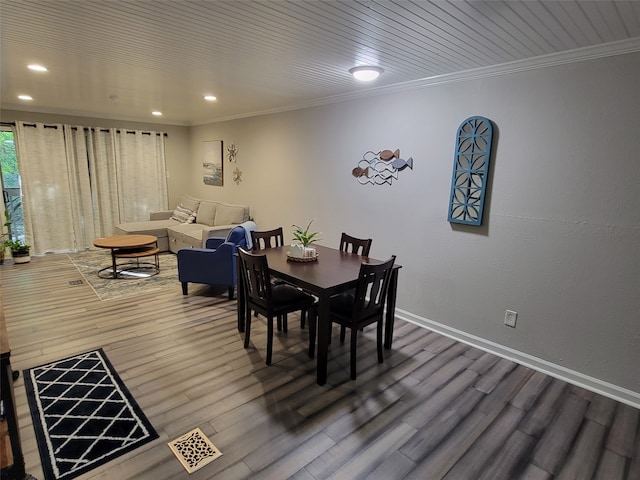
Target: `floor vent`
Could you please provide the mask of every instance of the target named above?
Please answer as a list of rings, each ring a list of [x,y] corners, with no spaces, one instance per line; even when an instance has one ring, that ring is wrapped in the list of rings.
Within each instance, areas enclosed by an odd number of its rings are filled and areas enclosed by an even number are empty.
[[[69,281],[69,285],[71,286],[75,286],[82,285],[85,283],[84,280],[80,279],[79,280],[75,280]]]
[[[168,443],[168,445],[184,468],[190,474],[198,470],[222,455],[222,454],[198,427],[190,432],[175,440]]]

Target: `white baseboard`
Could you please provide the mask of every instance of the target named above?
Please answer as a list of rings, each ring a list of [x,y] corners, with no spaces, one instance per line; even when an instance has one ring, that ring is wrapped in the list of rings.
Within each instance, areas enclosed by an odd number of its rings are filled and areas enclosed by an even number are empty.
[[[547,361],[468,333],[413,314],[400,309],[396,309],[396,318],[401,319],[419,326],[436,332],[464,343],[531,368],[567,382],[613,399],[631,406],[640,409],[640,393],[632,391],[604,381]]]

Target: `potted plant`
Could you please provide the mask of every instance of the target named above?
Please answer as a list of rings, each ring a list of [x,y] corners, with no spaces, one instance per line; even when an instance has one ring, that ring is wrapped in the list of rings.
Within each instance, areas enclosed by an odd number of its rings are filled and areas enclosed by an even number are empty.
[[[15,264],[22,263],[26,263],[30,261],[30,246],[24,243],[18,239],[19,240],[5,241],[5,248],[8,247],[11,251],[12,256]]]
[[[311,244],[320,239],[318,236],[322,233],[320,232],[310,232],[309,230],[313,221],[312,219],[304,230],[300,227],[296,225],[291,225],[294,229],[292,233],[294,240],[298,240],[299,244],[292,244],[290,250],[291,257],[300,258],[313,259],[317,258],[317,253],[315,248],[310,247]]]

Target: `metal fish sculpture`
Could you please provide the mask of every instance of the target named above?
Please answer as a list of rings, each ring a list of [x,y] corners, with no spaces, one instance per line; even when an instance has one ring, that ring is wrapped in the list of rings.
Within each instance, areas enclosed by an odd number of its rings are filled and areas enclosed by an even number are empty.
[[[359,167],[355,167],[352,171],[352,175],[357,178],[363,176],[368,177],[369,175],[369,167],[363,168]]]
[[[408,167],[413,170],[413,159],[414,158],[410,157],[406,160],[398,158],[397,158],[391,162],[392,167],[396,168],[399,171],[403,170],[404,168]]]
[[[361,185],[369,183],[375,185],[392,184],[393,179],[397,180],[399,171],[403,170],[407,167],[413,170],[413,158],[410,157],[406,160],[400,158],[400,149],[394,151],[388,150],[384,150],[377,153],[370,151],[366,152],[351,173]]]
[[[388,161],[394,158],[399,158],[400,152],[398,148],[394,151],[392,151],[387,149],[382,151],[378,153],[379,158],[384,161]]]

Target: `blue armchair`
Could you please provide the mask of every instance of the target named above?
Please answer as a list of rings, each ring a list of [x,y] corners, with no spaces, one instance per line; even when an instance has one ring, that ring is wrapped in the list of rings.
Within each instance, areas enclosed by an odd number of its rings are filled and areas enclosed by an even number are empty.
[[[188,248],[180,249],[177,254],[178,270],[179,279],[182,284],[183,295],[188,295],[188,283],[228,286],[229,299],[233,301],[237,278],[236,257],[237,247],[247,248],[245,227],[238,226],[233,228],[226,238],[211,238],[206,241],[206,248]]]

